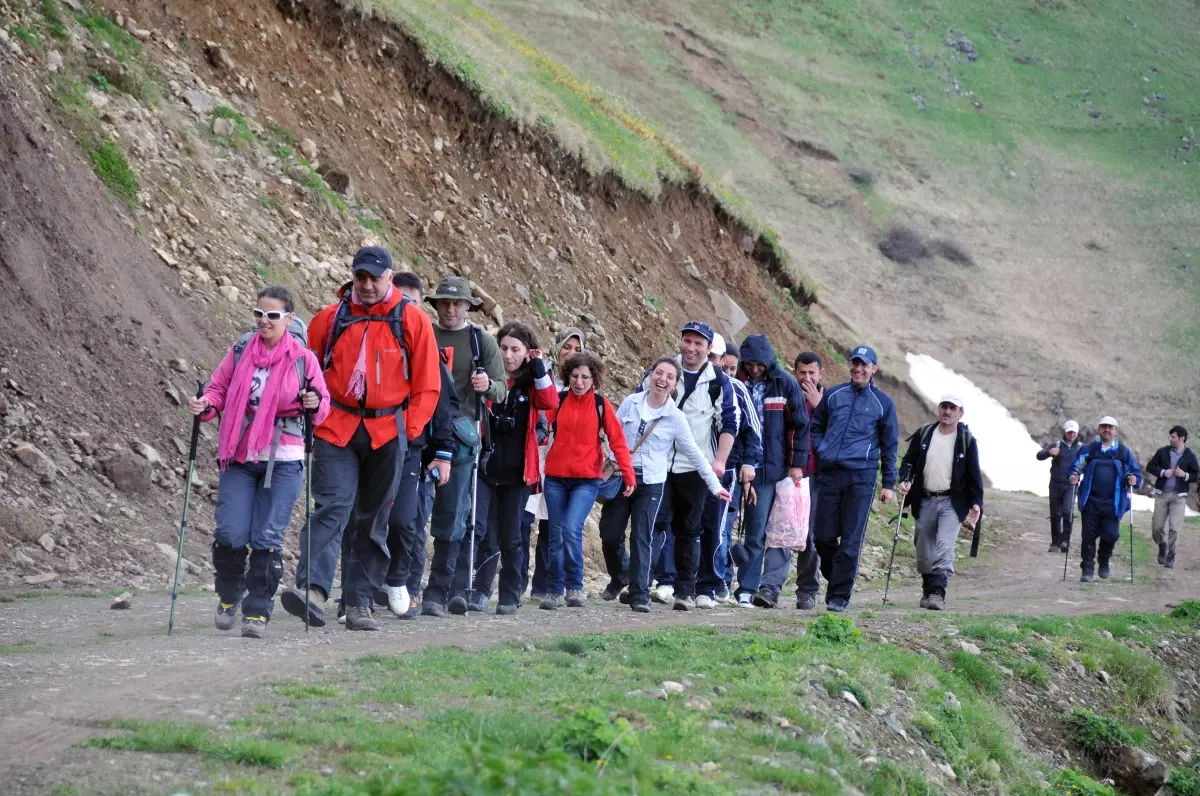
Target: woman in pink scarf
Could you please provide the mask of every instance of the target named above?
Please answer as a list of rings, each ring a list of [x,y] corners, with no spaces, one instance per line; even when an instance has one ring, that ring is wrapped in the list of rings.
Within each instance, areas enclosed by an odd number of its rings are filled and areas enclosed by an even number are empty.
[[[256,331],[239,338],[214,372],[202,398],[189,399],[188,410],[206,421],[221,416],[217,446],[220,475],[213,548],[215,587],[219,600],[214,623],[220,631],[233,628],[239,603],[242,609],[242,637],[263,638],[273,609],[275,592],[281,579],[283,536],[304,483],[303,417],[305,410],[315,410],[315,423],[319,424],[329,412],[329,396],[317,357],[287,330],[294,319],[292,294],[282,286],[266,286],[260,292],[255,310]]]

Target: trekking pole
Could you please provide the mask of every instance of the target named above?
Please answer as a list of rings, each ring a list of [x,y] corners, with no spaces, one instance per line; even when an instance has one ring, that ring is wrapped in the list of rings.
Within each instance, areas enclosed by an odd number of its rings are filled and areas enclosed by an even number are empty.
[[[179,535],[176,563],[172,592],[168,631],[168,635],[172,635],[177,600],[180,575],[183,558],[185,537],[190,503],[190,496],[197,455],[198,440],[201,422],[201,416],[196,414],[193,418],[189,452],[189,458],[185,486],[184,503]],[[197,399],[203,398],[204,390],[203,382],[198,382]]]
[[[480,458],[483,447],[483,438],[481,429],[480,440],[474,456],[472,468],[472,500],[469,523],[469,557],[468,580],[466,592],[466,598],[469,606],[473,603],[475,595],[474,585],[475,569],[475,546],[477,515],[478,478]],[[483,399],[481,393],[475,392],[476,420],[478,424],[483,417]],[[474,374],[487,373],[483,368],[477,368]]]
[[[901,522],[904,515],[904,506],[907,496],[901,495],[895,531],[893,535],[893,543],[885,584],[885,590],[882,600],[882,604],[886,606],[888,593],[892,574],[895,554],[899,538],[900,538]]]
[[[1070,508],[1070,525],[1073,527],[1076,493],[1077,486],[1072,484]],[[1065,581],[1067,577],[1067,573],[1070,545],[1070,538],[1068,534],[1067,542],[1065,546],[1064,557],[1063,580]]]
[[[304,413],[305,476],[305,560],[306,564],[305,583],[305,632],[309,633],[310,619],[309,602],[312,558],[311,553],[311,484],[312,480],[311,469],[314,444],[314,418],[315,410],[305,408]],[[311,385],[311,379],[305,379],[304,392],[310,391]]]
[[[1129,535],[1130,539],[1130,583],[1134,584],[1134,533],[1135,529],[1133,504],[1132,500],[1133,496],[1133,487],[1129,486],[1128,490],[1129,494],[1130,504],[1129,514],[1130,520],[1130,531]]]

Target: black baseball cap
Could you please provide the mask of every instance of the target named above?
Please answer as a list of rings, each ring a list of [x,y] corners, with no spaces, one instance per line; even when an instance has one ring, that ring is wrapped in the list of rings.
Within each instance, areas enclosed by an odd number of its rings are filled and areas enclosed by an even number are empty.
[[[352,267],[352,274],[361,271],[366,271],[376,278],[380,277],[386,272],[392,270],[392,259],[386,250],[380,247],[368,246],[359,249],[353,258]]]

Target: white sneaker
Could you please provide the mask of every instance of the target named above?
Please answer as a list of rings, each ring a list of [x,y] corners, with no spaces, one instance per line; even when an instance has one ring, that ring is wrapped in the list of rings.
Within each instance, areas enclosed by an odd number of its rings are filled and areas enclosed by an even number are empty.
[[[673,585],[662,585],[652,592],[652,599],[657,602],[664,604],[674,604],[674,590]]]
[[[753,604],[751,594],[742,592],[738,597],[738,607],[752,608]]]
[[[698,595],[695,600],[695,606],[699,609],[713,609],[716,605],[716,601],[707,595]]]
[[[410,605],[410,598],[406,586],[394,587],[388,586],[385,587],[388,597],[388,606],[390,611],[395,615],[399,617],[404,616],[408,613]]]

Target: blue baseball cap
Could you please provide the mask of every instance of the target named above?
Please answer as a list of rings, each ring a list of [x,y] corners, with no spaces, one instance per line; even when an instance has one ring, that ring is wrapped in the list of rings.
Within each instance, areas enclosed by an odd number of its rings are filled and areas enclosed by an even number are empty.
[[[868,346],[863,346],[859,345],[853,349],[849,358],[851,361],[858,359],[864,362],[874,365],[878,365],[876,351]]]
[[[380,277],[386,272],[392,270],[392,260],[387,251],[380,247],[368,246],[359,249],[353,258],[352,267],[352,274],[361,271],[366,271],[376,278]]]
[[[711,344],[714,340],[714,331],[710,325],[701,321],[690,321],[681,329],[681,335],[689,332],[701,335]]]

